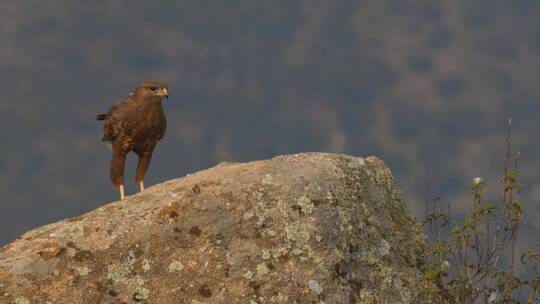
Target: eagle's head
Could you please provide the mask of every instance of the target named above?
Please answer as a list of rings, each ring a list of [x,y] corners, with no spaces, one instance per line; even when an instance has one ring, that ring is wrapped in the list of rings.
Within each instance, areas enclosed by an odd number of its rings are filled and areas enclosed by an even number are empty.
[[[146,80],[139,85],[132,94],[135,98],[146,101],[155,102],[160,102],[163,98],[167,98],[167,100],[169,96],[168,91],[168,86],[164,83],[160,81],[154,80]]]

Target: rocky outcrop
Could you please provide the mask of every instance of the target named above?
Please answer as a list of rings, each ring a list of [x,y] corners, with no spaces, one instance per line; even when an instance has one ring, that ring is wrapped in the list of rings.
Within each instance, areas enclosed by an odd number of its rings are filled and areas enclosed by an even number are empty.
[[[224,163],[210,169],[151,187],[141,193],[107,205],[87,214],[35,229],[0,250],[0,303],[30,304],[37,303],[261,303],[418,303],[425,282],[418,268],[424,263],[426,251],[425,237],[405,204],[388,168],[376,157],[360,158],[336,154],[306,153],[247,163]]]

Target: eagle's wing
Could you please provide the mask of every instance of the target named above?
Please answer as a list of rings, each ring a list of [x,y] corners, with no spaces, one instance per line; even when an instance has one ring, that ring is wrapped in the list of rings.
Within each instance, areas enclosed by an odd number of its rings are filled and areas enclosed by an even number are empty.
[[[106,118],[103,125],[103,141],[112,141],[115,137],[121,127],[122,121],[122,108],[125,107],[125,101],[120,101],[113,104],[109,109],[106,115]]]

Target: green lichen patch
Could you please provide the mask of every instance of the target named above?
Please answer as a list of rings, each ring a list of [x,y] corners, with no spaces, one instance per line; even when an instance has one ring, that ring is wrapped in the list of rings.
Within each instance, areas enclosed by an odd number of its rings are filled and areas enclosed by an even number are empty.
[[[309,215],[313,212],[314,206],[313,202],[307,196],[303,195],[296,201],[296,205],[298,205],[301,209],[301,210],[305,215]]]
[[[83,277],[88,275],[91,271],[88,267],[83,265],[84,266],[77,267],[77,272],[78,270],[79,275]]]
[[[261,277],[269,273],[270,271],[271,270],[267,267],[266,263],[259,263],[261,264],[257,265],[256,270],[257,276]]]
[[[183,270],[184,269],[184,265],[179,261],[175,261],[171,263],[168,268],[170,273],[177,272],[179,272]]]
[[[125,263],[116,263],[108,266],[107,278],[117,283],[121,283],[125,282],[130,274],[131,270],[129,265]]]
[[[310,290],[316,294],[321,294],[324,290],[319,284],[316,280],[311,280],[308,282],[308,286]]]
[[[275,247],[271,250],[273,258],[276,259],[287,256],[289,252],[287,247],[283,246],[278,246],[280,247]]]
[[[262,252],[262,258],[263,260],[267,260],[271,258],[271,254],[269,250],[265,249],[263,249]]]
[[[18,297],[20,298],[16,298],[15,301],[16,304],[30,304],[30,302],[27,298],[23,297]]]
[[[286,230],[286,234],[288,239],[299,244],[305,244],[310,240],[310,236],[309,231],[305,225],[297,221],[292,223],[287,224],[285,230]]]
[[[279,209],[284,216],[288,217],[297,212],[295,210],[299,211],[303,215],[311,215],[315,207],[313,202],[305,193],[296,198],[292,196],[282,200],[278,200],[278,205]]]
[[[253,276],[254,275],[252,271],[246,270],[248,271],[244,272],[243,277],[248,280],[251,280]]]
[[[148,272],[151,268],[151,261],[147,259],[143,259],[141,263],[141,267],[144,272]]]
[[[150,291],[146,288],[142,287],[138,286],[140,287],[136,287],[133,295],[132,298],[135,302],[139,302],[145,300],[147,300],[150,296]]]

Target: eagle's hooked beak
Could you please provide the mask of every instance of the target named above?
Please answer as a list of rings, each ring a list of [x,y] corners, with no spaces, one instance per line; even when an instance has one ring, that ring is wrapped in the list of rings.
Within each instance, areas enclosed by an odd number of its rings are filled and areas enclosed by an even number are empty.
[[[166,88],[162,88],[159,94],[161,96],[166,98],[167,100],[169,96],[168,92],[168,89]]]

